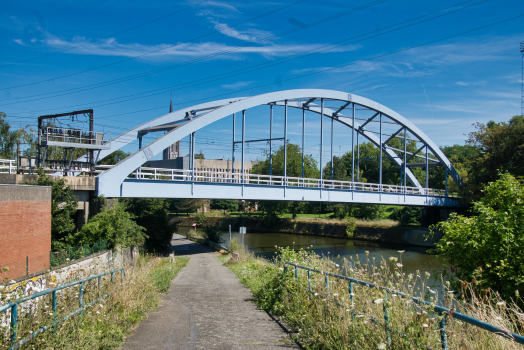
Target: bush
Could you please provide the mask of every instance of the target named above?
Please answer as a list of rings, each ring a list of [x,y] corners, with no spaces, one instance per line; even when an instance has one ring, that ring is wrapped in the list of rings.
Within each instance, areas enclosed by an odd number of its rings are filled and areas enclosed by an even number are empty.
[[[221,237],[220,230],[219,226],[207,225],[206,224],[203,228],[204,232],[204,238],[212,242],[219,244],[223,242]]]
[[[347,226],[346,227],[346,232],[347,238],[351,238],[353,237],[355,232],[356,232],[357,227],[356,222],[356,218],[354,218],[350,217],[352,218],[347,218],[346,221]]]
[[[154,198],[150,199],[146,198],[139,198],[137,199],[123,199],[122,201],[125,206],[126,210],[134,215],[136,223],[146,229],[147,238],[144,244],[146,249],[153,251],[161,251],[166,249],[169,245],[173,234],[177,229],[178,223],[170,223],[168,215],[168,204],[164,199]]]
[[[524,184],[507,173],[500,176],[496,182],[490,183],[484,191],[484,196],[479,202],[475,202],[472,211],[476,216],[466,217],[454,214],[446,221],[435,225],[438,229],[444,232],[444,237],[440,240],[435,249],[438,253],[446,256],[449,262],[455,267],[458,278],[468,281],[472,280],[484,289],[491,288],[499,292],[504,298],[509,299],[515,296],[517,290],[521,295],[524,291],[524,260],[521,255],[524,247]]]
[[[88,223],[83,226],[82,230],[72,236],[72,241],[76,244],[81,245],[85,244],[92,245],[102,240],[108,240],[108,247],[122,246],[120,247],[139,246],[143,245],[147,237],[145,230],[142,226],[137,225],[133,219],[133,215],[126,211],[123,205],[119,203],[109,209],[104,210],[90,219]]]
[[[198,226],[200,226],[204,225],[206,221],[206,216],[204,212],[196,214],[196,220],[195,220]]]
[[[230,240],[228,248],[231,252],[238,252],[242,250],[243,248],[238,238],[235,237]]]

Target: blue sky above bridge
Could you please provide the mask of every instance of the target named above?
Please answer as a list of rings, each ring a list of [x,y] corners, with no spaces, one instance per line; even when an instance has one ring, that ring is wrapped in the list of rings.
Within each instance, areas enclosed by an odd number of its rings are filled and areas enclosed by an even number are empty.
[[[474,122],[505,121],[520,112],[521,56],[518,44],[524,40],[524,16],[491,26],[485,26],[524,14],[524,2],[519,0],[501,1],[331,1],[269,1],[265,2],[213,1],[170,2],[166,1],[48,1],[3,2],[0,17],[0,108],[15,127],[36,124],[36,116],[94,107],[96,128],[116,135],[141,123],[167,113],[172,92],[174,109],[227,97],[252,95],[279,90],[301,88],[323,88],[350,92],[372,99],[398,112],[413,122],[439,145],[464,144],[465,134],[472,131]],[[209,158],[229,158],[231,153],[230,118],[198,132],[197,147]],[[268,119],[261,118],[264,112],[253,111],[248,117],[248,139],[267,136]],[[334,141],[336,155],[347,151],[350,143],[341,130],[337,128]],[[300,143],[299,115],[291,116],[290,141]],[[251,144],[248,149],[248,161],[261,157],[268,145]],[[319,158],[319,139],[312,139],[307,142],[308,152]],[[308,121],[307,133],[318,133],[318,119]],[[282,119],[275,120],[276,137],[281,137]],[[326,139],[325,152],[330,141]]]

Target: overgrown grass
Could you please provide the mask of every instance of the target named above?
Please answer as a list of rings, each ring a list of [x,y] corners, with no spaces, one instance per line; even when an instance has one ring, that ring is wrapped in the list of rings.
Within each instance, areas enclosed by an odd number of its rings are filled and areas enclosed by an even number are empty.
[[[109,276],[103,279],[103,289],[102,294],[110,293],[109,297],[85,309],[83,315],[78,314],[58,323],[56,327],[40,334],[21,348],[36,349],[114,349],[119,347],[122,343],[126,334],[130,332],[131,328],[141,320],[147,317],[147,313],[158,306],[161,293],[167,292],[172,280],[176,275],[187,263],[189,258],[177,257],[172,264],[169,260],[156,257],[140,257],[135,268],[126,270],[126,276],[123,280],[116,273],[112,285]],[[52,324],[55,319],[52,310],[51,293],[32,304],[28,302],[20,304],[19,313],[19,339],[25,338],[42,326]],[[58,292],[58,319],[79,307],[79,287],[71,287]],[[84,306],[99,297],[97,280],[84,284]],[[10,347],[10,335],[7,325],[0,325],[0,349],[6,349]]]
[[[358,255],[341,267],[326,259],[322,259],[307,251],[296,252],[289,249],[280,249],[280,254],[273,263],[244,253],[238,263],[227,257],[221,259],[252,291],[257,303],[262,309],[284,318],[297,330],[296,337],[307,349],[347,349],[351,348],[366,349],[414,349],[423,346],[436,349],[441,347],[439,322],[442,316],[434,313],[432,307],[415,304],[411,298],[415,296],[433,303],[438,303],[499,327],[517,333],[524,323],[524,313],[514,304],[504,303],[496,293],[480,291],[475,287],[467,286],[461,291],[450,291],[447,283],[443,281],[442,289],[428,288],[429,275],[424,272],[409,276],[402,272],[401,251],[398,256],[387,260],[377,261],[364,257],[364,261],[360,261]],[[520,345],[501,336],[464,323],[446,314],[446,329],[450,349],[521,349]],[[348,291],[348,282],[329,277],[329,292],[326,287],[326,275],[311,273],[312,289],[310,293],[306,271],[299,269],[299,278],[295,279],[294,268],[284,275],[283,264],[286,260],[320,270],[342,274],[407,293],[407,298],[386,294],[383,290],[354,285],[353,301]],[[405,337],[394,331],[390,331],[391,347],[387,343],[387,332],[384,326],[384,309],[386,305],[389,316],[389,325],[410,337]]]
[[[171,281],[175,278],[181,269],[186,266],[189,260],[189,257],[176,257],[174,262],[170,262],[169,259],[162,259],[155,268],[150,271],[150,277],[154,286],[162,293],[167,293],[171,285]]]

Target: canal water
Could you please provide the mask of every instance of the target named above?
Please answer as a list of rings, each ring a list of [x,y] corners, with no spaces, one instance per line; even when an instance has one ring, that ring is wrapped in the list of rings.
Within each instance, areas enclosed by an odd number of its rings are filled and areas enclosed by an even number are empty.
[[[343,258],[350,259],[351,255],[355,260],[355,255],[358,254],[361,263],[364,264],[366,260],[366,256],[365,252],[368,251],[370,262],[374,256],[376,263],[379,266],[379,261],[383,258],[387,260],[390,256],[400,258],[399,251],[403,251],[402,256],[403,272],[408,273],[415,273],[418,269],[423,275],[425,271],[430,272],[432,276],[439,275],[443,268],[442,263],[434,256],[426,253],[427,248],[414,247],[401,245],[381,243],[340,238],[319,236],[312,236],[282,233],[248,233],[244,235],[244,245],[252,252],[256,255],[271,259],[275,254],[278,249],[274,246],[285,247],[290,247],[296,249],[302,248],[307,249],[312,246],[312,250],[317,254],[321,256],[329,256],[335,263],[342,264]],[[224,246],[229,246],[229,232],[223,232],[222,237]],[[185,235],[190,228],[185,227],[179,227],[179,233]],[[232,237],[241,240],[241,235],[238,233],[232,233]]]

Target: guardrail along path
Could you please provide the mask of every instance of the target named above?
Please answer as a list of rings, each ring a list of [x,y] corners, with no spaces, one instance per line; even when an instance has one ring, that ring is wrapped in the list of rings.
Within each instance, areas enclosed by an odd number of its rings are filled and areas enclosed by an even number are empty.
[[[170,291],[163,299],[159,307],[149,314],[149,318],[143,321],[131,336],[126,339],[123,349],[263,349],[300,349],[297,345],[289,341],[289,336],[269,315],[258,309],[251,301],[252,296],[250,290],[243,286],[235,275],[219,261],[214,252],[206,247],[184,239],[179,235],[173,235],[172,248],[176,255],[189,255],[191,259],[188,264],[173,281]]]

